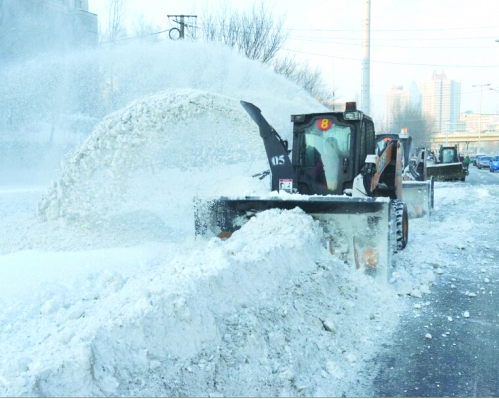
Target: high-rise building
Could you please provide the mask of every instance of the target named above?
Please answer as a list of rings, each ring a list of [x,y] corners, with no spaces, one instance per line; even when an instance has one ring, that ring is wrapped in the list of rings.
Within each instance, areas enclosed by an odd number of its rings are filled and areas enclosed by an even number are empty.
[[[396,112],[401,110],[408,106],[410,101],[410,90],[404,90],[402,86],[393,85],[390,91],[386,91],[385,100],[385,119],[384,123],[386,132],[389,133],[400,133],[398,132],[392,131],[394,127],[394,116]]]
[[[432,80],[420,83],[420,88],[422,99],[422,113],[429,116],[434,120],[434,129],[439,132],[446,131],[457,131],[457,126],[456,124],[459,120],[461,96],[461,82],[449,79],[444,71],[440,75],[435,71],[432,76]]]

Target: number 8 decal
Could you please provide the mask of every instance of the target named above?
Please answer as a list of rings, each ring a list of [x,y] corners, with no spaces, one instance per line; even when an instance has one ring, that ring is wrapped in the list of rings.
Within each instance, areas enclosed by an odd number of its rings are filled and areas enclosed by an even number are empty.
[[[319,119],[317,122],[317,127],[322,131],[326,131],[330,129],[332,125],[332,122],[328,119],[324,118],[326,119]]]

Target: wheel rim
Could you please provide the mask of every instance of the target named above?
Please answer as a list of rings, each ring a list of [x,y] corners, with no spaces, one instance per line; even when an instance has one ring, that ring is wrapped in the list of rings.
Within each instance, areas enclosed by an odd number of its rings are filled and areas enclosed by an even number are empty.
[[[224,231],[219,234],[218,233],[218,238],[223,239],[227,239],[231,237],[232,233],[231,233],[227,231]]]
[[[403,246],[405,247],[408,241],[408,232],[409,228],[407,211],[404,207],[403,227],[403,242],[404,240]]]

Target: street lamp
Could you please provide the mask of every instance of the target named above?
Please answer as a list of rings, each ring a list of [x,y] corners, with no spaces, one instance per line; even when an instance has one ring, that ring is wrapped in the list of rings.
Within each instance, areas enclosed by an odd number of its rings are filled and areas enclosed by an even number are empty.
[[[479,111],[479,120],[478,127],[479,139],[477,151],[477,154],[479,154],[481,150],[481,119],[482,99],[482,88],[488,86],[490,86],[490,84],[480,84],[478,85],[473,85],[473,87],[480,87],[480,92]]]

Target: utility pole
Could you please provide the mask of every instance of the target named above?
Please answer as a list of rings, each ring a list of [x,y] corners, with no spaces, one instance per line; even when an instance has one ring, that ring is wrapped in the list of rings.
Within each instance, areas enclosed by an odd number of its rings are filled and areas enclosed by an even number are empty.
[[[361,109],[365,114],[370,115],[370,11],[371,7],[370,4],[370,0],[365,0],[364,9],[365,14],[364,19],[364,25],[363,54],[361,67],[362,71],[361,92]]]
[[[180,27],[180,39],[184,39],[185,24],[184,23],[184,15],[180,15],[180,23],[179,21]]]
[[[180,39],[184,39],[185,35],[185,26],[189,27],[189,25],[185,23],[185,18],[197,18],[197,15],[167,15],[168,18],[179,18],[179,20],[176,19],[172,20],[180,25],[179,30],[178,28],[174,28],[170,29],[170,33],[169,34],[171,39],[175,40]]]
[[[481,151],[481,117],[482,111],[481,113],[482,107],[482,88],[488,86],[490,86],[490,84],[481,84],[479,85],[473,85],[473,87],[480,87],[480,91],[479,110],[479,114],[478,133],[479,139],[478,144],[477,153],[478,155]]]

